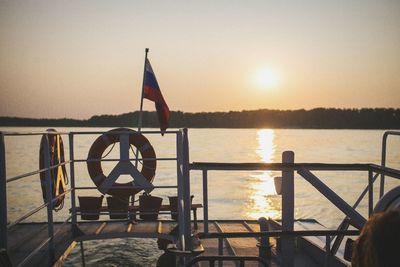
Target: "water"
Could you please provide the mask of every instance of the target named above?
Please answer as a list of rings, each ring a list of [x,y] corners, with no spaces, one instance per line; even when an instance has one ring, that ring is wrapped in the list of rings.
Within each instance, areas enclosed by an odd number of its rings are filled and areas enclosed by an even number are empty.
[[[281,153],[286,150],[295,151],[295,162],[354,163],[380,163],[383,130],[308,130],[280,129],[276,130],[266,129],[189,129],[190,162],[281,162]],[[257,219],[261,216],[280,218],[281,206],[281,197],[276,195],[273,180],[273,176],[279,176],[280,172],[233,172],[215,171],[209,173],[209,218],[214,219]],[[106,242],[100,241],[85,242],[86,259],[89,266],[109,266],[113,264],[119,266],[154,266],[160,253],[154,239],[114,239]],[[343,218],[342,214],[308,183],[296,176],[295,183],[295,218],[314,218],[333,230]],[[24,137],[6,137],[7,178],[27,172],[38,169],[38,154],[40,135]],[[37,175],[7,185],[8,197],[9,220],[12,221],[25,212],[42,204],[41,192],[39,179]],[[313,172],[350,204],[354,203],[360,193],[366,185],[368,175],[364,172]],[[176,157],[175,135],[147,135],[154,148],[158,157]],[[159,161],[154,185],[167,185],[176,184],[176,162]],[[75,135],[75,159],[86,159],[90,146],[98,135]],[[400,168],[400,138],[389,138],[388,165],[394,168]],[[193,202],[202,203],[202,194],[201,171],[191,171],[191,190],[195,197]],[[76,163],[76,186],[93,186],[86,169],[86,163]],[[76,248],[68,258],[64,266],[75,266],[80,264],[79,248]],[[68,217],[69,198],[66,198],[66,208],[55,214],[55,220],[61,221]],[[173,189],[153,191],[153,195],[161,196],[167,204],[167,196],[177,194]],[[108,129],[79,128],[67,129],[58,128],[59,131],[89,131],[98,130],[103,131]],[[42,221],[46,214],[45,210],[28,219],[32,221]],[[1,128],[3,130],[40,131],[44,128]],[[366,214],[368,204],[364,200],[358,209],[362,214]],[[114,162],[102,163],[106,173],[113,169]],[[100,195],[97,190],[78,192],[78,195]],[[117,145],[108,157],[116,158],[120,155]],[[69,154],[68,139],[65,135],[64,140],[67,159]],[[397,181],[390,180],[386,183],[388,188],[398,185]],[[121,177],[119,181],[129,181],[129,177]],[[373,192],[379,192],[376,185]],[[198,216],[202,218],[201,209]]]

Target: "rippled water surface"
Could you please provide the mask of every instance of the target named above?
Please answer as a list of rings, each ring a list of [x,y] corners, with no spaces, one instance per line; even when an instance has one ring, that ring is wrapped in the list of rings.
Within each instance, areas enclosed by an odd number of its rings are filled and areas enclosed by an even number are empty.
[[[189,129],[190,162],[281,162],[281,153],[286,150],[295,151],[295,162],[352,163],[380,163],[383,130],[334,130],[252,129]],[[276,195],[273,180],[273,176],[279,176],[280,172],[235,172],[215,171],[209,173],[209,218],[238,219],[242,218],[257,219],[262,216],[280,218],[281,206],[281,197]],[[115,239],[113,240],[85,242],[85,253],[88,266],[154,266],[160,253],[154,239]],[[329,227],[335,228],[343,218],[342,214],[308,183],[296,175],[295,184],[295,210],[297,218],[314,218]],[[40,136],[7,137],[6,143],[7,177],[12,177],[27,172],[38,169],[38,155]],[[7,184],[9,220],[13,221],[25,212],[42,204],[41,192],[39,179],[37,175],[25,179]],[[313,172],[344,199],[352,204],[366,185],[367,172]],[[175,135],[146,135],[155,148],[157,157],[166,158],[176,157]],[[176,161],[158,161],[154,185],[176,185]],[[86,159],[89,148],[98,135],[75,135],[74,140],[74,159]],[[394,168],[400,168],[400,138],[389,138],[388,165]],[[76,185],[81,186],[94,186],[88,174],[85,163],[75,163]],[[191,190],[196,203],[202,203],[202,193],[201,172],[191,171]],[[80,265],[80,254],[78,245],[67,259],[65,266],[73,266]],[[165,203],[168,203],[167,196],[176,195],[174,189],[162,190],[157,189],[151,194],[163,197]],[[68,209],[70,205],[70,199],[66,198],[66,208],[55,214],[55,219],[61,221],[68,217]],[[28,219],[31,221],[41,221],[47,216],[44,210]],[[90,131],[107,129],[80,128],[66,129],[58,128],[59,131]],[[1,128],[3,130],[40,131],[44,128]],[[78,195],[101,195],[97,190],[78,192]],[[116,146],[107,158],[115,158],[119,157],[119,148]],[[112,169],[116,162],[102,163],[106,173]],[[69,154],[68,136],[64,137],[67,159]],[[360,213],[366,214],[366,200],[360,206]],[[398,182],[390,180],[387,184],[388,188],[398,185]],[[128,181],[130,177],[121,177],[119,181]],[[198,216],[202,218],[201,209]],[[374,192],[378,191],[375,185]]]

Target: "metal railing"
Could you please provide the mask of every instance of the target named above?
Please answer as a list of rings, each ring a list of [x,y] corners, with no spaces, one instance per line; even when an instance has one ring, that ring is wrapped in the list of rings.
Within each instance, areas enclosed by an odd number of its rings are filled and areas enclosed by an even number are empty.
[[[325,238],[325,261],[324,266],[330,266],[331,258],[334,254],[331,248],[331,236],[340,236],[338,235],[354,236],[359,235],[360,231],[358,230],[298,230],[288,231],[276,230],[274,231],[245,232],[225,232],[199,233],[198,237],[201,239],[219,239],[219,243],[223,245],[222,239],[227,238],[246,238],[253,237],[257,238],[262,237],[268,238],[272,237],[281,238],[307,237],[324,236]],[[223,256],[222,253],[223,249],[219,248],[219,255],[214,257],[209,257],[214,261],[218,261],[219,257],[230,257],[228,256]],[[256,258],[262,259],[265,264],[269,258],[265,254],[261,256],[261,248],[260,250],[260,255]],[[220,262],[219,266],[223,266]],[[198,261],[194,260],[193,263]],[[264,248],[265,250],[270,248]]]
[[[355,205],[352,209],[355,209],[368,191],[369,203],[369,211],[372,212],[373,195],[372,186],[378,175],[383,174],[400,180],[400,171],[386,168],[373,164],[332,164],[310,163],[218,163],[196,162],[190,164],[190,170],[198,170],[202,171],[203,202],[204,210],[203,218],[205,223],[204,230],[208,232],[207,222],[209,217],[208,214],[208,172],[211,171],[290,171],[296,171],[300,174],[311,170],[316,171],[364,171],[368,173],[368,186],[361,194]],[[285,183],[288,179],[283,178],[281,182]],[[342,204],[338,204],[340,206],[344,206]],[[372,174],[375,172],[375,176]]]
[[[339,226],[338,230],[321,233],[314,231],[294,232],[294,172],[296,171],[301,177],[307,181],[341,211],[345,214],[344,222],[349,221],[360,230],[366,221],[366,220],[356,209],[364,197],[368,194],[368,216],[372,214],[374,202],[373,187],[375,181],[380,174],[381,178],[385,175],[396,179],[400,179],[400,171],[384,167],[385,160],[384,156],[386,152],[386,139],[388,135],[400,135],[400,132],[389,131],[385,133],[382,158],[382,166],[371,164],[336,164],[314,163],[294,163],[294,153],[290,151],[283,152],[282,157],[282,163],[233,163],[195,162],[190,164],[190,170],[198,170],[202,172],[203,206],[204,238],[217,237],[244,237],[265,235],[269,236],[276,235],[282,235],[282,257],[284,266],[293,266],[294,256],[294,243],[287,233],[294,233],[295,236],[326,236],[326,250],[328,254],[335,254],[345,235],[352,235],[357,233],[355,232],[347,231],[347,227]],[[269,233],[245,233],[241,234],[235,233],[209,233],[209,205],[208,200],[209,196],[208,191],[208,171],[282,171],[282,232]],[[327,186],[317,177],[310,171],[363,171],[367,172],[367,185],[358,198],[355,204],[351,206],[332,190]],[[333,236],[337,237],[331,249],[331,241]],[[382,178],[380,190],[383,191]],[[219,247],[219,251],[223,250]]]
[[[76,190],[87,190],[98,189],[98,187],[94,186],[76,186],[75,169],[75,163],[100,162],[114,162],[121,161],[121,158],[110,158],[92,159],[88,158],[84,159],[79,158],[75,158],[74,147],[74,140],[75,136],[88,135],[105,135],[109,134],[128,135],[132,135],[136,133],[127,131],[120,130],[122,131],[114,131],[110,132],[96,131],[74,132],[69,133],[70,154],[69,156],[71,161],[70,168],[71,183],[71,187],[75,189],[72,193],[71,199],[71,203],[72,223],[77,224],[76,200]],[[151,189],[143,186],[133,186],[119,186],[118,189]],[[137,157],[133,158],[129,158],[123,159],[129,161],[137,161],[154,160],[154,158],[140,158]],[[156,158],[156,160],[167,161],[178,161],[177,156],[172,158]],[[159,131],[141,131],[140,134],[159,134]],[[179,135],[182,133],[179,131],[166,131],[165,134],[172,134]],[[155,186],[151,188],[177,188],[177,186]],[[106,213],[101,213],[101,215],[108,214]]]
[[[53,209],[53,205],[59,198],[63,197],[74,190],[72,189],[68,190],[61,194],[53,198],[52,193],[51,170],[70,163],[72,161],[67,161],[54,165],[50,165],[49,141],[48,136],[57,134],[62,135],[67,133],[55,132],[38,132],[24,133],[8,132],[8,133],[0,132],[0,160],[1,164],[0,187],[2,197],[0,201],[1,210],[0,215],[1,219],[0,223],[1,239],[0,247],[7,250],[8,244],[8,231],[17,225],[47,207],[47,227],[48,237],[43,241],[20,262],[18,266],[22,266],[28,263],[31,258],[47,245],[49,249],[49,256],[50,262],[54,262],[54,258],[55,246],[54,239],[61,231],[54,232]],[[41,135],[45,136],[44,149],[44,166],[45,168],[15,176],[7,179],[6,173],[5,136],[26,136],[29,135]],[[6,187],[8,183],[14,182],[41,173],[45,173],[45,179],[46,197],[47,201],[43,204],[30,210],[12,222],[7,222],[8,215],[7,212],[7,192]],[[70,221],[72,217],[69,217],[62,222],[63,225]]]
[[[178,194],[178,222],[183,227],[179,227],[180,249],[185,252],[185,247],[190,247],[191,226],[190,221],[190,210],[184,207],[190,207],[190,171],[200,170],[202,174],[203,200],[203,213],[204,229],[203,238],[216,238],[218,233],[209,233],[208,224],[209,220],[208,185],[208,171],[282,171],[282,232],[265,232],[245,233],[246,238],[253,235],[262,236],[271,236],[278,235],[282,236],[282,251],[285,265],[290,265],[293,261],[294,249],[293,236],[300,236],[317,235],[326,236],[326,243],[327,253],[331,253],[335,250],[330,248],[331,236],[340,236],[356,234],[349,231],[327,231],[323,232],[309,231],[304,232],[294,231],[294,175],[295,171],[314,186],[317,190],[321,192],[337,207],[358,227],[362,226],[365,220],[355,209],[368,192],[368,213],[372,214],[373,204],[373,185],[378,176],[381,175],[381,181],[380,192],[384,192],[384,177],[388,176],[400,179],[400,171],[385,167],[386,161],[386,140],[389,135],[400,135],[400,132],[389,131],[385,133],[382,146],[382,165],[368,164],[334,164],[312,163],[294,163],[294,152],[283,152],[282,163],[220,163],[198,162],[189,164],[189,150],[187,129],[176,131],[167,131],[166,134],[176,134],[176,157],[170,158],[161,158],[156,160],[168,160],[177,162],[177,186],[159,186],[154,188],[177,188]],[[28,133],[6,132],[0,132],[0,248],[7,249],[7,240],[8,230],[45,208],[47,208],[48,238],[44,241],[22,261],[20,265],[27,263],[39,251],[48,244],[50,261],[54,262],[54,253],[55,249],[54,238],[60,231],[54,232],[53,205],[58,198],[71,194],[71,216],[61,223],[66,224],[71,221],[72,228],[77,222],[76,201],[76,190],[90,190],[98,187],[76,187],[75,168],[75,163],[83,162],[98,161],[93,159],[75,159],[74,148],[74,136],[83,135],[108,134],[101,131],[89,131],[87,132],[34,132]],[[5,136],[25,136],[28,135],[46,135],[45,150],[45,168],[12,177],[7,179],[6,173]],[[45,172],[46,182],[47,202],[25,213],[13,222],[7,222],[7,184],[31,176]],[[364,171],[368,173],[368,185],[352,207],[318,179],[311,171]],[[68,135],[69,145],[69,160],[50,167],[49,143],[48,136],[53,134]],[[70,165],[70,188],[61,195],[52,199],[51,190],[50,170],[65,165]],[[234,237],[240,233],[220,233],[222,237]],[[141,134],[159,134],[159,131],[142,131]],[[121,159],[101,159],[100,161],[117,161]],[[112,133],[115,134],[132,134],[125,131]],[[138,160],[129,158],[128,160]]]
[[[76,199],[76,191],[82,190],[97,189],[97,187],[76,187],[75,167],[75,163],[99,161],[119,161],[122,159],[75,159],[74,146],[74,137],[80,135],[85,135],[110,134],[102,131],[68,132],[44,132],[0,132],[0,237],[0,249],[8,249],[8,231],[40,211],[47,208],[47,238],[33,249],[25,258],[21,260],[18,266],[24,266],[48,244],[48,253],[50,262],[55,262],[55,244],[54,239],[61,231],[54,231],[53,205],[58,199],[71,193],[71,215],[65,220],[61,222],[62,226],[67,224],[71,225],[72,233],[77,222]],[[45,168],[33,171],[7,178],[6,169],[5,136],[36,136],[41,135],[45,136],[44,149],[44,160]],[[188,138],[186,129],[174,131],[166,131],[165,134],[171,134],[176,135],[176,157],[162,158],[155,158],[156,160],[177,162],[177,185],[167,186],[155,186],[151,188],[175,188],[178,192],[178,205],[179,215],[178,222],[185,227],[180,227],[180,237],[183,251],[189,244],[190,240],[185,237],[190,237],[190,209],[187,215],[184,207],[190,205],[190,185],[186,182],[188,175]],[[43,204],[24,213],[12,222],[8,222],[7,193],[7,184],[24,179],[28,177],[40,174],[45,172],[45,177],[46,199],[51,199]],[[49,142],[48,135],[57,135],[68,136],[69,144],[69,159],[56,165],[50,166]],[[70,186],[64,193],[52,198],[51,170],[66,165],[70,166],[69,170]],[[142,161],[150,159],[137,157],[125,159],[131,161]],[[125,131],[113,131],[112,134],[116,134],[125,135],[134,133]],[[141,131],[140,134],[159,134],[161,131]],[[133,185],[126,188],[133,188],[146,189]]]
[[[381,165],[382,167],[386,167],[387,146],[387,140],[389,136],[400,136],[400,131],[386,131],[383,136],[382,141],[382,148]],[[380,187],[379,196],[382,197],[384,193],[385,183],[385,174],[383,173],[381,174]]]

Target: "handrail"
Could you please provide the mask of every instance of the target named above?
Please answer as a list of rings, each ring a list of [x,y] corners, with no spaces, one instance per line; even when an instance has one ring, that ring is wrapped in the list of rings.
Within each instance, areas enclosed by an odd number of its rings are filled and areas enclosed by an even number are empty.
[[[259,170],[269,170],[273,171],[292,170],[296,171],[302,168],[306,168],[312,170],[328,171],[337,170],[342,170],[367,171],[370,167],[368,163],[360,164],[361,163],[353,164],[331,163],[237,163],[215,162],[194,162],[190,164],[191,170],[205,170],[214,171],[218,170],[227,171],[232,171]]]
[[[117,161],[121,161],[121,159],[117,158],[113,159],[75,159],[74,162],[101,162],[103,161],[108,162]],[[163,161],[174,161],[178,158],[139,158],[136,160],[140,161],[152,160]],[[137,159],[135,158],[129,158],[128,160],[133,161]]]
[[[30,136],[47,134],[56,135],[56,134],[63,135],[67,135],[71,134],[76,135],[83,135],[104,134],[136,134],[128,131],[115,131],[111,133],[106,132],[102,131],[86,131],[78,132],[74,131],[66,132],[59,132],[59,131],[48,133],[50,132],[44,131],[36,131],[28,132],[30,131],[25,132],[7,131],[2,131],[3,136]],[[158,134],[161,132],[159,131],[140,131],[141,134]],[[175,134],[179,132],[180,131],[169,130],[171,131],[165,131],[164,135],[165,134]]]
[[[191,170],[223,171],[231,171],[260,170],[277,171],[292,170],[297,171],[304,168],[309,170],[320,171],[369,171],[371,170],[378,173],[381,173],[392,176],[394,178],[400,178],[400,171],[392,168],[384,167],[379,165],[368,163],[347,164],[337,163],[289,163],[237,163],[215,162],[194,162],[190,164]]]
[[[42,131],[24,132],[6,131],[2,131],[3,135],[6,136],[28,136],[45,135],[68,135],[68,132],[60,132],[56,131],[54,132]]]
[[[175,188],[179,187],[177,185],[169,186],[154,186],[150,187],[144,186],[137,186],[131,185],[133,186],[111,186],[110,189],[140,189],[157,188]],[[88,187],[82,186],[80,187],[75,187],[76,190],[85,190],[98,189],[98,187],[94,187],[86,186]]]
[[[125,131],[115,131],[111,132],[97,131],[85,131],[79,132],[71,131],[70,134],[77,135],[84,135],[89,134],[87,135],[100,134],[127,134],[131,135],[135,134],[135,132]],[[143,134],[160,134],[160,131],[142,131],[141,129],[140,133]],[[165,131],[164,134],[175,134],[180,133],[180,131],[168,130],[170,131]],[[136,133],[139,133],[139,131],[136,131]]]
[[[386,131],[383,136],[382,141],[382,149],[381,154],[382,152],[381,159],[381,167],[386,167],[386,158],[387,144],[387,140],[388,136],[393,135],[400,136],[400,131]],[[383,173],[381,173],[380,188],[379,195],[380,199],[382,197],[384,193],[385,181],[385,174]]]
[[[64,161],[58,164],[50,166],[49,168],[45,168],[35,171],[27,173],[22,174],[17,176],[12,177],[8,179],[7,178],[7,183],[19,180],[23,178],[24,178],[50,170],[54,169],[60,166],[62,166],[68,164],[72,162],[71,160],[67,160],[69,161]]]
[[[46,202],[40,206],[29,211],[17,219],[13,222],[11,222],[7,225],[7,229],[9,229],[26,219],[34,214],[38,212],[49,205],[50,202]],[[51,202],[53,202],[53,203],[60,198],[66,195],[75,189],[69,189],[52,199]]]
[[[46,168],[26,173],[12,177],[6,180],[7,183],[15,181],[34,175],[44,172],[48,170],[54,169],[60,166],[66,165],[72,163],[72,160],[68,160],[58,164],[50,166],[48,169]],[[85,159],[80,159],[78,160],[74,160],[74,162],[87,162],[116,161],[120,161],[120,159],[89,159],[83,160]],[[151,160],[159,160],[164,161],[162,160],[168,161],[172,161],[177,159],[175,158],[139,158],[139,161],[144,160],[142,161]],[[135,160],[137,159],[129,158],[129,160]]]
[[[7,189],[6,166],[5,143],[4,136],[3,132],[0,132],[0,238],[0,249],[7,249],[7,244],[8,240],[7,233],[8,235],[7,228],[7,215],[8,217],[7,208]]]
[[[285,236],[285,237],[308,236],[328,236],[345,235],[352,236],[359,235],[360,231],[358,230],[295,230],[291,231],[275,230],[275,231],[241,232],[207,232],[209,233],[201,232],[197,234],[200,239],[223,238],[234,238],[257,237],[280,237]]]
[[[390,176],[394,178],[400,178],[400,170],[395,169],[378,165],[374,164],[369,164],[369,166],[370,170],[378,173]]]

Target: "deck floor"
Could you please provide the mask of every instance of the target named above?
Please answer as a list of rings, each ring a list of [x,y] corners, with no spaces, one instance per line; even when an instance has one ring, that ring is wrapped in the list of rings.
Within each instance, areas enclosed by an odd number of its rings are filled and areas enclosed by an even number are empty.
[[[18,266],[37,248],[39,252],[25,262],[25,266],[48,266],[50,261],[48,245],[44,245],[43,247],[39,247],[48,237],[47,223],[25,223],[14,226],[8,233],[8,253],[13,266]],[[59,223],[54,223],[54,232],[57,233],[54,240],[55,246],[55,253],[53,262],[60,260],[61,263],[63,259],[72,249],[76,243],[72,237],[71,230],[71,225],[67,225]]]
[[[77,235],[73,239],[71,224],[64,225],[60,224],[55,224],[55,232],[59,233],[55,239],[55,259],[56,265],[61,263],[75,245],[77,241],[100,239],[137,237],[146,238],[171,237],[167,234],[175,227],[176,222],[172,221],[140,221],[134,224],[124,221],[83,221],[78,223]],[[47,238],[47,223],[23,223],[12,228],[9,232],[9,255],[14,266],[18,265],[42,242]],[[259,239],[252,237],[248,238],[228,238],[223,240],[224,244],[223,255],[254,256],[259,256],[259,251],[257,244]],[[238,221],[213,221],[209,223],[209,232],[241,232],[260,231],[257,221]],[[47,265],[50,259],[47,246],[44,246],[37,255],[28,261],[28,266],[39,266]],[[201,241],[205,250],[202,255],[218,255],[218,239],[205,239]],[[314,260],[302,253],[296,252],[295,266],[318,266]],[[269,262],[270,266],[280,266],[281,260],[277,252],[275,239],[271,238],[272,250],[272,260]],[[304,223],[296,223],[296,229],[311,228],[311,224],[305,226]],[[198,231],[203,233],[203,223],[200,222]],[[237,266],[233,263],[224,263],[224,266]],[[256,264],[246,264],[246,266],[259,266]],[[208,266],[203,263],[199,266]]]

